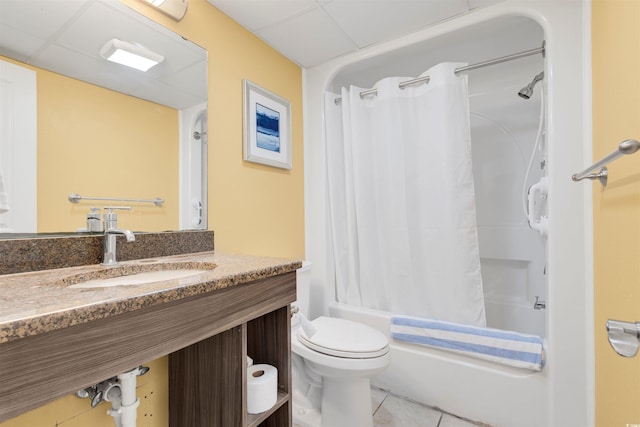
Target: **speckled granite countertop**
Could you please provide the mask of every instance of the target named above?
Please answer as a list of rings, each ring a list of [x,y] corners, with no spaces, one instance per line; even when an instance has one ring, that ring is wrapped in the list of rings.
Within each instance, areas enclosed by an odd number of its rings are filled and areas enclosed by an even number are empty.
[[[221,289],[293,271],[301,266],[301,262],[283,259],[227,254],[212,251],[120,262],[116,267],[105,267],[98,264],[24,273],[0,275],[0,343],[7,342],[139,309]],[[158,269],[195,268],[211,268],[214,263],[215,268],[193,276],[137,285],[85,289],[69,288],[81,275],[85,280],[95,277],[103,277],[107,269],[116,274],[116,269],[129,269],[128,274]]]
[[[49,233],[25,235],[12,234],[0,234],[0,275],[37,271],[97,264],[101,262],[103,253],[103,233],[84,234],[80,233],[55,234]],[[186,230],[188,231],[135,233],[135,241],[124,244],[118,244],[117,255],[119,261],[210,251],[214,251],[214,233],[210,230]],[[124,237],[118,236],[117,241],[124,242]]]

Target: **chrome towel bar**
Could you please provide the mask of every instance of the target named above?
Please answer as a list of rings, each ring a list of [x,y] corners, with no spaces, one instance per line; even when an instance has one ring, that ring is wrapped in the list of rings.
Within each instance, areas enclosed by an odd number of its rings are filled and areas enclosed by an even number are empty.
[[[81,196],[77,193],[73,193],[68,196],[68,198],[71,203],[77,203],[81,200],[89,200],[112,201],[132,202],[145,203],[152,203],[159,207],[161,207],[164,202],[164,200],[160,198],[150,199],[145,199],[123,198],[113,198],[91,197]]]
[[[623,155],[628,154],[632,154],[640,150],[640,141],[632,139],[628,139],[620,143],[617,150],[613,152],[580,173],[572,175],[572,181],[580,181],[584,179],[589,179],[591,180],[598,179],[603,187],[607,185],[608,171],[605,165],[606,165]],[[593,173],[597,168],[601,168],[597,173]]]

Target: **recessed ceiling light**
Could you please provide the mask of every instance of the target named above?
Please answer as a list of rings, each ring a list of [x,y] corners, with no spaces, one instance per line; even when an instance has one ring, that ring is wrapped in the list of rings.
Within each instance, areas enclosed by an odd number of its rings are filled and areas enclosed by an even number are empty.
[[[104,59],[124,65],[142,71],[147,71],[151,68],[164,60],[163,56],[137,45],[116,39],[111,39],[100,49],[100,54]]]

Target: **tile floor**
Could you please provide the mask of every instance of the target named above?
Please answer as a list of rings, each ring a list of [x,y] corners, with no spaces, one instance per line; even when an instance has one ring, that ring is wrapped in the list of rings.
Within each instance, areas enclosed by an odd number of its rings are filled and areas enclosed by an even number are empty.
[[[395,396],[376,388],[372,388],[372,406],[374,427],[487,427],[491,427],[484,424],[471,422],[440,411],[436,409]],[[314,412],[296,415],[296,408],[294,404],[294,427],[320,427],[320,415]]]
[[[406,400],[396,396],[389,394],[382,390],[372,388],[372,403],[374,427],[476,427],[481,426],[490,427],[479,423],[474,423],[454,416],[424,405]]]

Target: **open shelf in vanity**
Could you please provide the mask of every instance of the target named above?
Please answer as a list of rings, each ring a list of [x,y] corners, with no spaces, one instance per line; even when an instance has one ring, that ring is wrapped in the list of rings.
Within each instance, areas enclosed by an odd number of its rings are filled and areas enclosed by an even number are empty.
[[[227,427],[292,426],[290,340],[290,301],[283,306],[262,315],[261,302],[256,302],[255,316],[243,323],[170,354],[169,359],[169,411],[170,427]],[[276,367],[278,371],[278,400],[272,408],[260,414],[247,414],[247,354],[257,363],[265,363]],[[256,300],[264,301],[259,281],[254,283]],[[295,293],[295,274],[289,273],[280,279],[289,278],[285,281],[293,284]]]
[[[260,425],[269,426],[292,426],[291,415],[291,398],[290,323],[291,315],[289,305],[246,323],[247,335],[247,354],[257,363],[264,363],[274,366],[278,369],[278,400],[272,409],[260,414],[248,414],[246,426],[253,427]],[[243,383],[246,384],[246,378]]]

